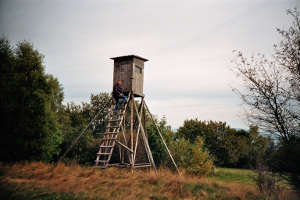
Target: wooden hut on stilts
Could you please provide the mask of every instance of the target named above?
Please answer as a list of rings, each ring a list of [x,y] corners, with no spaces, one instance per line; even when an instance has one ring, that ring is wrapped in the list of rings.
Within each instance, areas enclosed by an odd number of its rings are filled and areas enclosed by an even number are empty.
[[[109,118],[104,136],[100,143],[99,150],[96,157],[94,168],[123,167],[139,168],[152,167],[156,173],[157,172],[149,144],[146,128],[146,112],[155,125],[162,140],[176,169],[179,172],[175,162],[159,130],[157,125],[150,112],[145,101],[143,92],[144,72],[144,63],[149,60],[136,55],[126,55],[128,56],[113,57],[114,63],[113,84],[121,80],[124,95],[127,96],[127,100],[124,106],[115,113],[114,115],[113,110],[115,102],[112,97],[82,132],[55,165],[60,162],[78,141],[84,133],[100,115],[107,106],[111,103]]]

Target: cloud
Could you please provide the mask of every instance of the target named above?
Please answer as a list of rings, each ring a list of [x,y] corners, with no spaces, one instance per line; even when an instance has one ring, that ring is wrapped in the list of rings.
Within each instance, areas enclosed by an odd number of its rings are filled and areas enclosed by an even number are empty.
[[[288,28],[292,21],[286,14],[286,9],[292,9],[298,5],[298,0],[289,0],[285,1],[277,0],[242,1],[238,0],[186,1],[177,0],[173,1],[130,1],[69,1],[29,0],[27,1],[1,1],[0,8],[0,16],[1,34],[8,35],[13,44],[24,39],[30,40],[39,51],[45,55],[46,72],[52,74],[59,79],[64,88],[65,96],[65,102],[73,102],[89,101],[90,93],[110,92],[112,87],[113,65],[112,57],[125,55],[136,54],[149,59],[145,64],[145,71],[144,92],[151,111],[160,116],[166,115],[168,122],[174,128],[178,128],[188,118],[208,119],[225,121],[233,127],[248,128],[237,115],[239,111],[238,105],[240,101],[232,92],[228,84],[236,78],[227,68],[233,56],[232,49],[242,50],[246,55],[257,52],[268,53],[274,44],[279,41],[275,28],[284,26]]]

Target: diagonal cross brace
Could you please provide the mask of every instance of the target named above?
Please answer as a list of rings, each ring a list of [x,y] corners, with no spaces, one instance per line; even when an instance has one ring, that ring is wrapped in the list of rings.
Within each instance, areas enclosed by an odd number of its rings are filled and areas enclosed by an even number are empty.
[[[149,158],[150,156],[150,161],[155,171],[156,174],[157,172],[154,160],[153,161],[153,157],[149,146],[148,140],[147,140],[143,126],[141,126],[141,130],[142,136],[144,140],[146,148],[146,151],[150,154]],[[137,116],[139,122],[141,125],[141,119],[139,115],[135,101],[133,101],[133,102]]]

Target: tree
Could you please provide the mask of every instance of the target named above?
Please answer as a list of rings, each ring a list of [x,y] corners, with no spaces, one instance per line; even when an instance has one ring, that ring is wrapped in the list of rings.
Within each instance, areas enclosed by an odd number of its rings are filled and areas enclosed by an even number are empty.
[[[256,126],[250,126],[249,135],[249,136],[246,141],[249,149],[246,155],[248,163],[243,164],[245,165],[252,168],[256,167],[259,164],[265,164],[265,158],[267,151],[267,149],[269,142],[270,139],[267,138],[262,136],[263,135],[259,135],[258,127]]]
[[[299,13],[295,7],[294,12],[290,11],[292,10],[287,10],[287,13],[291,15],[294,19],[293,26],[286,30],[277,28],[277,30],[284,39],[280,41],[279,45],[274,45],[275,49],[274,58],[278,63],[289,75],[286,79],[289,83],[290,89],[289,95],[291,95],[291,99],[299,103],[300,101],[300,89],[299,91],[300,85],[300,22]],[[293,117],[296,117],[299,121],[299,109],[298,112],[294,113]]]
[[[1,100],[0,104],[1,122],[1,132],[0,145],[1,151],[0,160],[4,162],[11,162],[25,160],[38,160],[51,161],[53,155],[59,153],[58,145],[61,143],[62,137],[58,124],[58,110],[61,106],[63,98],[62,88],[57,79],[50,75],[45,73],[43,63],[43,56],[38,51],[34,49],[33,45],[25,41],[19,43],[16,49],[12,48],[7,38],[3,36],[0,39],[1,71],[0,76]]]
[[[63,129],[62,128],[63,137],[63,141],[60,146],[62,150],[61,153],[64,153],[75,140],[89,122],[89,116],[86,116],[86,111],[84,106],[78,105],[73,102],[67,104],[67,106],[65,106],[61,113],[61,122]],[[79,164],[93,163],[95,157],[96,153],[95,151],[92,155],[90,152],[90,147],[92,146],[93,140],[92,130],[90,128],[80,139],[71,151],[70,151],[65,159],[67,162],[74,161]],[[81,104],[86,105],[86,102]]]
[[[300,190],[300,169],[296,159],[300,157],[299,145],[298,141],[300,136],[300,48],[300,22],[299,13],[296,8],[293,12],[289,10],[286,12],[294,18],[293,25],[288,30],[276,29],[283,38],[279,45],[274,45],[275,49],[271,58],[267,58],[264,54],[252,55],[249,60],[239,51],[235,56],[233,62],[235,65],[232,69],[236,76],[242,79],[242,88],[233,88],[233,91],[241,97],[245,106],[243,114],[250,124],[255,124],[265,131],[276,137],[280,141],[278,150],[273,163],[282,163],[273,167],[274,170],[284,173],[288,180],[292,182],[297,189]]]
[[[65,152],[76,139],[82,131],[89,123],[107,103],[111,97],[108,93],[103,92],[98,94],[91,94],[90,103],[82,102],[81,105],[78,105],[73,102],[67,103],[67,105],[62,107],[60,114],[60,118],[61,128],[63,135],[63,141],[60,147],[62,149],[61,154]],[[84,133],[76,145],[71,150],[66,157],[64,161],[71,162],[69,161],[75,162],[79,164],[94,164],[94,161],[96,154],[99,150],[99,141],[104,135],[108,121],[109,115],[109,105],[104,110],[94,122],[90,128]]]
[[[250,126],[250,131],[240,130],[236,130],[231,128],[224,122],[202,121],[197,120],[199,119],[192,119],[190,120],[185,120],[184,125],[178,129],[177,137],[186,139],[194,143],[198,136],[202,138],[204,142],[204,147],[208,149],[210,153],[214,158],[214,161],[217,166],[228,167],[237,167],[250,168],[256,166],[257,162],[263,160],[266,153],[268,143],[268,139],[259,135],[258,128],[254,126]]]
[[[300,87],[300,74],[298,70],[300,62],[300,33],[299,14],[295,9],[294,20],[294,27],[292,27],[287,31],[278,29],[279,33],[284,37],[284,39],[279,46],[275,45],[275,53],[272,60],[262,54],[258,54],[258,58],[252,55],[250,61],[240,52],[238,52],[233,61],[235,65],[233,71],[237,77],[241,78],[243,82],[242,88],[233,88],[233,91],[240,96],[246,106],[244,111],[244,115],[251,124],[256,124],[262,129],[274,135],[287,142],[292,137],[299,135],[300,105],[299,95]]]
[[[95,94],[91,94],[90,100],[90,104],[84,103],[83,102],[83,107],[85,114],[86,112],[85,116],[90,122],[100,110],[101,109],[105,106],[108,101],[110,100],[111,96],[110,94],[106,92],[101,92],[103,93]],[[108,122],[109,116],[110,108],[108,105],[99,116],[97,120],[94,122],[92,127],[94,136],[95,136],[100,133],[104,133]]]
[[[0,99],[0,123],[1,127],[0,142],[0,160],[6,162],[12,160],[12,156],[7,153],[15,151],[12,149],[13,145],[14,135],[11,134],[11,130],[14,128],[13,123],[16,121],[14,116],[17,110],[17,104],[16,100],[11,98],[17,93],[17,83],[16,62],[15,55],[8,39],[3,36],[0,39],[0,94],[1,92]],[[8,152],[5,150],[10,150]]]

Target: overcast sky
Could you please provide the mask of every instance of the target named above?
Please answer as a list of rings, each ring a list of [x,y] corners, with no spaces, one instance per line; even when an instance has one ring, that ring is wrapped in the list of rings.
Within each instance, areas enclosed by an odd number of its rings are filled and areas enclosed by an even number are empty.
[[[8,37],[13,46],[24,39],[30,41],[39,52],[45,55],[44,64],[47,73],[54,75],[64,87],[65,98],[64,103],[72,101],[76,103],[89,102],[91,93],[112,92],[113,62],[110,58],[119,56],[135,54],[150,60],[145,63],[144,86],[145,99],[151,112],[160,118],[165,114],[168,125],[177,128],[183,125],[184,120],[189,119],[209,120],[226,122],[233,128],[248,128],[247,124],[239,117],[241,100],[231,91],[230,84],[238,81],[229,69],[233,55],[232,50],[240,50],[247,55],[258,52],[268,54],[272,53],[273,45],[282,40],[275,28],[287,28],[291,26],[292,18],[285,13],[287,9],[299,8],[300,0],[163,0],[121,0],[93,0],[88,1],[70,0],[0,0],[0,33]]]

